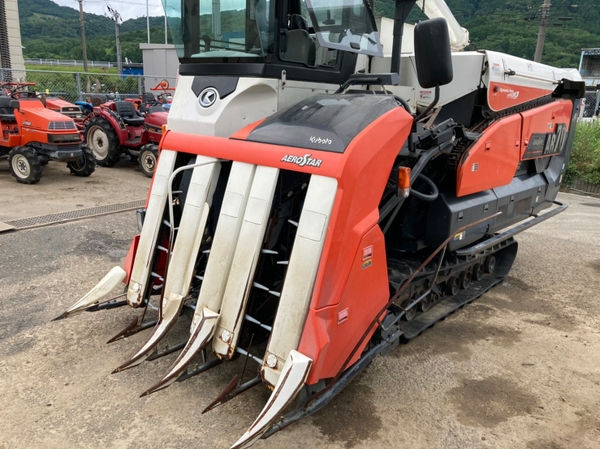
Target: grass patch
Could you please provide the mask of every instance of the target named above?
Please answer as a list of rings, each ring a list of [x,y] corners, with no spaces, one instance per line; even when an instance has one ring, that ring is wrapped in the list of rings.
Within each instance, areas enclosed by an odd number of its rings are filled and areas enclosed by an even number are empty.
[[[566,173],[566,182],[568,185],[575,176],[584,181],[596,184],[600,184],[600,122],[579,122],[577,125],[569,164]]]

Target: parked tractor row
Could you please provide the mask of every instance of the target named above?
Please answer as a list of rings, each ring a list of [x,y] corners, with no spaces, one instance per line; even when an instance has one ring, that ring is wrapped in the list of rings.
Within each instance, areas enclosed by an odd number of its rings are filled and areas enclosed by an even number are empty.
[[[50,161],[66,162],[71,172],[77,176],[90,176],[95,170],[95,166],[111,167],[117,163],[124,152],[134,161],[138,161],[141,171],[151,178],[158,159],[158,144],[162,136],[162,130],[167,121],[169,96],[166,92],[169,87],[160,85],[152,90],[162,89],[163,93],[156,97],[151,92],[142,98],[122,101],[103,95],[95,95],[79,106],[58,98],[39,95],[32,89],[35,83],[19,82],[2,82],[0,86],[0,127],[2,134],[0,141],[0,156],[8,155],[10,170],[18,183],[34,184],[40,181],[43,167]]]

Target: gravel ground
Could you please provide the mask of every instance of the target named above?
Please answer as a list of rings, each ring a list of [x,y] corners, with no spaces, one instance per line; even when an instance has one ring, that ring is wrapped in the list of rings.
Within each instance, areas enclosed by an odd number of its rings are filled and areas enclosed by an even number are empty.
[[[506,281],[413,341],[376,360],[324,410],[257,444],[257,448],[445,448],[543,449],[592,448],[600,447],[600,294],[600,199],[563,194],[558,198],[570,204],[569,210],[518,237],[520,252]],[[106,341],[139,313],[130,308],[80,315],[68,320],[51,322],[124,257],[135,228],[135,214],[129,212],[0,235],[0,449],[35,448],[228,448],[252,422],[268,398],[268,390],[260,386],[203,416],[200,411],[222,390],[240,367],[230,363],[145,398],[137,396],[160,377],[175,359],[175,354],[115,375],[109,373],[135,352],[149,336],[148,330],[107,346]],[[120,202],[144,197],[133,190],[145,191],[148,182],[135,171],[101,169],[90,178],[109,190],[122,181],[130,198],[111,192]],[[5,203],[0,204],[4,219],[28,216],[13,201],[33,192],[26,186],[5,183],[2,168],[0,174]],[[187,336],[188,319],[182,319],[168,337],[173,343]],[[75,206],[91,193],[75,190],[74,196],[61,207]],[[57,177],[44,176],[41,183],[60,183]],[[126,189],[131,176],[138,182]],[[30,202],[27,210],[42,210]],[[83,180],[71,178],[70,187]],[[7,202],[14,191],[20,195]]]

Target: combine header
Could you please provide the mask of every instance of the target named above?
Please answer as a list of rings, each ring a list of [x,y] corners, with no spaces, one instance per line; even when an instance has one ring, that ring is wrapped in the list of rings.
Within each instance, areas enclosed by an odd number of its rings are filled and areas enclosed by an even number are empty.
[[[244,366],[220,395],[207,405],[206,411],[261,383],[274,391],[260,415],[233,447],[245,447],[320,409],[377,356],[414,337],[466,303],[478,298],[507,275],[518,251],[514,235],[566,209],[555,200],[568,161],[583,85],[576,71],[562,70],[495,52],[450,52],[467,44],[469,35],[450,16],[444,1],[427,0],[426,14],[436,17],[413,26],[401,26],[416,1],[396,0],[396,18],[374,21],[370,3],[362,0],[245,0],[231,10],[221,11],[218,1],[164,0],[181,63],[179,80],[146,208],[138,213],[140,233],[134,238],[123,268],[115,267],[86,295],[59,317],[128,305],[143,311],[116,339],[150,327],[154,330],[142,348],[135,348],[116,372],[180,350],[170,370],[143,394],[149,394],[241,356]],[[183,314],[191,318],[190,339],[159,352],[161,340]],[[159,309],[156,321],[143,321],[148,306]],[[126,286],[123,295],[110,295],[123,282]]]

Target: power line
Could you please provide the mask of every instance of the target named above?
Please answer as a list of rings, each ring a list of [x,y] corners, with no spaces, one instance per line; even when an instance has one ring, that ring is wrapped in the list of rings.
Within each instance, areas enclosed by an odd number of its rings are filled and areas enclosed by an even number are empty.
[[[122,72],[121,47],[120,36],[120,25],[122,21],[119,13],[113,8],[109,4],[106,0],[106,5],[112,19],[115,23],[116,43],[117,57],[117,61],[118,73],[121,74]]]
[[[544,3],[542,7],[542,10],[540,26],[536,47],[534,58],[534,62],[541,62],[544,45],[546,33],[546,29],[548,21],[550,11],[550,7],[551,3],[550,0],[544,0]]]

